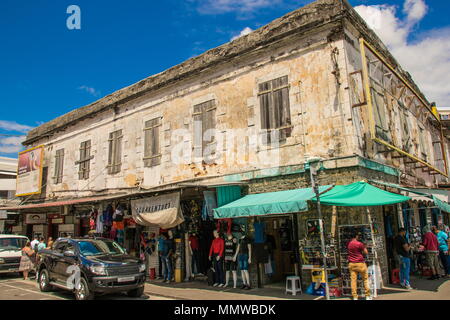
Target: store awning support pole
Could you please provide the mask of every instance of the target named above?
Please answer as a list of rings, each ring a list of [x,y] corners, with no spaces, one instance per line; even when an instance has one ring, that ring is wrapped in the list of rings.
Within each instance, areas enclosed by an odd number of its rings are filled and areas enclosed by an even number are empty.
[[[310,166],[310,175],[312,186],[316,196],[317,202],[317,208],[319,220],[320,233],[322,257],[323,261],[323,270],[325,277],[325,284],[326,300],[330,300],[327,269],[327,262],[325,246],[324,232],[323,223],[322,213],[321,211],[320,196],[319,189],[315,182],[314,177],[313,170]]]

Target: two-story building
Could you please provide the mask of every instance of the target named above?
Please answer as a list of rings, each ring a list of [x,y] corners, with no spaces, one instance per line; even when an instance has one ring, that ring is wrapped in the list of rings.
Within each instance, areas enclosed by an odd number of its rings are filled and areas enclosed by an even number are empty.
[[[363,180],[375,181],[382,188],[399,192],[396,186],[436,189],[448,182],[448,139],[444,137],[439,116],[411,77],[399,64],[382,42],[346,0],[319,0],[286,15],[253,32],[111,94],[93,103],[56,118],[29,132],[24,144],[27,148],[44,147],[42,188],[38,194],[23,197],[21,206],[9,209],[28,214],[52,214],[46,223],[23,226],[29,236],[34,231],[55,237],[64,232],[76,235],[85,235],[94,223],[98,231],[108,232],[109,221],[100,221],[99,215],[121,205],[127,218],[143,203],[161,203],[161,196],[175,201],[183,217],[173,217],[172,221],[185,221],[176,228],[176,236],[186,240],[188,231],[200,237],[200,270],[205,271],[210,243],[216,223],[211,217],[211,208],[231,201],[242,195],[310,187],[311,181],[305,169],[305,160],[320,157],[321,169],[316,181],[322,185],[347,184]],[[229,226],[235,231],[254,233],[254,223],[265,223],[265,233],[273,238],[274,245],[272,274],[269,278],[261,266],[251,265],[251,272],[254,286],[281,281],[285,275],[298,272],[295,251],[299,241],[307,236],[307,222],[316,216],[313,205],[312,210],[305,214],[240,219]],[[399,206],[386,206],[373,209],[373,220],[385,240],[379,247],[383,279],[388,282],[388,266],[394,263],[387,251],[392,230],[412,219],[413,223],[432,217],[432,202],[422,197],[410,203],[412,214],[403,215]],[[326,234],[335,234],[332,229],[337,224],[368,224],[366,209],[353,208],[324,208]],[[132,221],[125,219],[124,243],[130,248],[139,247],[139,230],[158,233],[158,228],[135,226]],[[436,215],[449,219],[439,211]],[[161,226],[171,225],[166,221]]]

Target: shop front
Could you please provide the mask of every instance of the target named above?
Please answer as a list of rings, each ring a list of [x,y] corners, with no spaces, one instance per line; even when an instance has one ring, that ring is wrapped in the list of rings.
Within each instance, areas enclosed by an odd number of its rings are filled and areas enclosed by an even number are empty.
[[[387,210],[396,212],[398,203],[407,202],[410,198],[381,190],[366,183],[358,183],[346,186],[323,186],[318,190],[321,195],[323,218],[322,223],[317,217],[317,205],[314,201],[315,194],[311,188],[248,195],[243,198],[215,210],[215,217],[219,219],[228,218],[235,219],[245,217],[251,222],[248,236],[252,238],[253,255],[256,266],[251,277],[256,279],[259,287],[277,287],[284,290],[287,276],[300,276],[305,292],[324,294],[324,289],[320,282],[327,277],[331,294],[337,296],[350,293],[350,280],[347,267],[346,245],[350,239],[348,237],[356,230],[361,232],[369,250],[368,262],[372,277],[373,288],[380,288],[382,283],[390,278],[387,269],[385,234],[383,212]],[[322,227],[324,235],[327,266],[325,274],[323,267],[323,258],[320,236]],[[258,250],[259,245],[264,249]]]

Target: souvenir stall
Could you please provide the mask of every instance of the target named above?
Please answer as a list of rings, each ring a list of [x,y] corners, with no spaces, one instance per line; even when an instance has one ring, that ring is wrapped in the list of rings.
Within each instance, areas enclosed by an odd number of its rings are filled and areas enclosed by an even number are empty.
[[[339,207],[343,210],[349,210],[347,217],[339,217],[338,225],[339,267],[341,277],[340,286],[340,290],[342,294],[347,296],[351,295],[350,282],[350,274],[348,268],[348,260],[347,245],[350,240],[351,235],[358,231],[362,236],[362,241],[366,246],[369,252],[366,262],[369,268],[369,280],[373,296],[377,297],[377,292],[381,287],[383,283],[383,279],[388,279],[388,272],[386,254],[384,226],[382,222],[383,216],[383,206],[391,206],[406,202],[412,198],[381,190],[365,182],[359,182],[344,186],[336,186],[332,189],[321,196],[320,201],[322,205]],[[363,213],[359,218],[351,216],[351,210],[354,214]],[[361,282],[357,289],[362,290]],[[317,198],[312,200],[316,202]]]
[[[136,224],[135,228],[136,242],[138,249],[137,254],[147,263],[149,276],[151,280],[164,276],[164,271],[163,266],[167,265],[170,269],[169,275],[171,279],[165,279],[172,281],[172,280],[181,281],[182,272],[183,246],[178,226],[185,221],[180,209],[180,192],[173,192],[140,199],[131,200],[131,210],[132,218]],[[172,253],[168,258],[167,264],[163,264],[160,252],[164,246],[169,246]]]

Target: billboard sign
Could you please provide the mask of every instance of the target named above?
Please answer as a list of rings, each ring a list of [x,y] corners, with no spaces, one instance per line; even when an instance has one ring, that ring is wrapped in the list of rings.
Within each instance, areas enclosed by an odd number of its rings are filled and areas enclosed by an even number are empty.
[[[16,192],[16,196],[23,196],[35,194],[39,194],[41,192],[42,182],[43,157],[44,151],[44,146],[39,146],[19,153],[18,166],[17,179]]]

